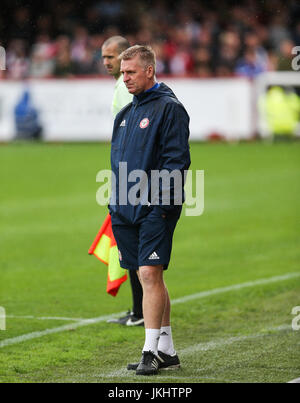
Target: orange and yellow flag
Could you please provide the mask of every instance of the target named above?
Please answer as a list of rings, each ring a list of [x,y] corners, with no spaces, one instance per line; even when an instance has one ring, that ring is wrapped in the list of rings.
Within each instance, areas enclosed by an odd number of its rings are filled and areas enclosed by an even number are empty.
[[[108,266],[107,293],[113,296],[116,296],[122,283],[127,280],[127,274],[126,270],[120,267],[119,259],[119,255],[117,245],[113,234],[111,222],[111,218],[110,214],[108,214],[88,253],[97,257],[101,261]]]

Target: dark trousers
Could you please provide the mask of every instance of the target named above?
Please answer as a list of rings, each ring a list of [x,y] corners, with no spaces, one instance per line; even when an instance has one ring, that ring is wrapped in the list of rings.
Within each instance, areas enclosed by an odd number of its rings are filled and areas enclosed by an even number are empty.
[[[137,275],[137,271],[133,270],[128,270],[130,278],[132,292],[133,304],[133,311],[134,315],[140,318],[144,317],[143,316],[142,302],[143,298],[143,294],[142,287],[139,280]]]

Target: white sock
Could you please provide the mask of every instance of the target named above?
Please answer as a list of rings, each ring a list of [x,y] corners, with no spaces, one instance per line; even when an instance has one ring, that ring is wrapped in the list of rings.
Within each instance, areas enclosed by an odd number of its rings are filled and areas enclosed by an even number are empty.
[[[172,333],[171,326],[166,326],[168,327],[161,327],[160,331],[160,335],[158,347],[158,350],[164,353],[172,356],[176,353],[174,347],[172,336]]]
[[[160,334],[160,329],[145,329],[145,335],[146,335],[145,339],[145,343],[143,349],[143,351],[152,351],[156,356],[158,353],[158,346]]]

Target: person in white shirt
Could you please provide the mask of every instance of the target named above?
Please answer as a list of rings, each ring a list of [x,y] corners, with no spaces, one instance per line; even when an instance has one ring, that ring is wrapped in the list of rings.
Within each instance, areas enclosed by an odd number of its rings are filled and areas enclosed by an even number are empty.
[[[113,76],[116,80],[115,89],[112,104],[112,113],[114,118],[121,109],[132,101],[133,95],[129,93],[123,81],[122,75],[120,71],[120,61],[118,58],[121,53],[125,50],[130,47],[129,42],[124,38],[120,36],[113,36],[105,41],[102,47],[102,53],[103,63],[105,68],[109,75]]]

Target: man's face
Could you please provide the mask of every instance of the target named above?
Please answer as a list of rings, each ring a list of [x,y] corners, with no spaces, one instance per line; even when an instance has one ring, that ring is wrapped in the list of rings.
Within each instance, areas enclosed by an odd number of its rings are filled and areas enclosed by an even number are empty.
[[[119,54],[118,52],[118,48],[117,44],[112,44],[105,47],[103,47],[102,50],[103,63],[109,75],[111,75],[117,78],[120,76],[120,62],[118,59]]]
[[[123,75],[123,80],[129,92],[134,95],[137,95],[152,87],[153,73],[153,67],[149,66],[146,70],[141,64],[139,56],[135,56],[135,57],[129,60],[121,60],[121,66],[120,70]]]

